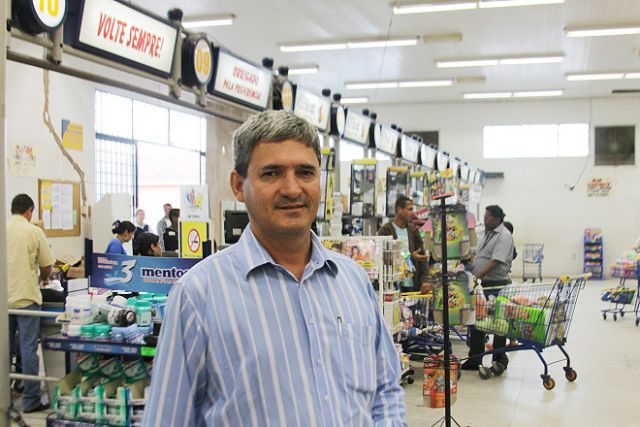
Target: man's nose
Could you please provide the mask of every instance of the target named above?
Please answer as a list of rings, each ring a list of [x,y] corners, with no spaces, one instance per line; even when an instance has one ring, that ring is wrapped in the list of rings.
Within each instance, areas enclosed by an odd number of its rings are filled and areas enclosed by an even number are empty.
[[[280,189],[280,194],[285,197],[290,198],[295,198],[299,197],[302,193],[302,189],[299,182],[297,177],[294,171],[289,171],[283,178]]]

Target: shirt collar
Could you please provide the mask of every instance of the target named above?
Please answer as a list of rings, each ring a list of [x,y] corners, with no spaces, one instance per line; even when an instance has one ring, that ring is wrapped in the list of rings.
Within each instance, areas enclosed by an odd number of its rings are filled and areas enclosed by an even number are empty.
[[[14,221],[22,222],[26,223],[30,223],[23,215],[19,214],[14,214],[11,216],[11,220]]]
[[[246,280],[251,272],[260,267],[269,264],[274,266],[278,265],[270,254],[258,240],[253,233],[250,224],[244,230],[239,240],[231,249],[237,252],[240,272]],[[326,267],[335,275],[337,274],[337,264],[331,257],[329,251],[323,247],[317,236],[311,231],[311,242],[312,246],[310,259],[308,264],[314,271]]]

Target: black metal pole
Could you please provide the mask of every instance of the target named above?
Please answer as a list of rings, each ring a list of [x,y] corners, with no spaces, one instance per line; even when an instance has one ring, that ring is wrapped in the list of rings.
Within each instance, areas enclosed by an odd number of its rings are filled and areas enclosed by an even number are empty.
[[[445,203],[446,197],[440,198],[441,218],[441,240],[442,264],[443,320],[444,356],[445,392],[445,421],[446,427],[451,427],[450,370],[450,351],[449,320],[448,270],[447,265],[447,234],[446,211],[446,205]]]

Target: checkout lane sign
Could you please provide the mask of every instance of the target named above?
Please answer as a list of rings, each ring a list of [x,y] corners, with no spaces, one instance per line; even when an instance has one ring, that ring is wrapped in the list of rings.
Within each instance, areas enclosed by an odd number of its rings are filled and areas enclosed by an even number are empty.
[[[27,32],[33,34],[39,34],[43,32],[51,32],[58,28],[64,22],[67,12],[67,4],[66,0],[13,0],[14,13],[16,17],[15,24]]]
[[[66,10],[66,0],[31,0],[33,4],[34,10],[38,18],[43,25],[51,29],[54,29],[61,25],[65,16]]]

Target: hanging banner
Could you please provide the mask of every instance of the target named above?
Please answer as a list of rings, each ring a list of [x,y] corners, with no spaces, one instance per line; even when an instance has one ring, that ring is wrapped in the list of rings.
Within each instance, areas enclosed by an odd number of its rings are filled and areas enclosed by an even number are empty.
[[[200,221],[180,221],[180,234],[181,238],[180,245],[180,258],[203,258],[203,242],[209,239],[208,234],[208,222]]]
[[[417,163],[420,150],[420,143],[416,140],[408,136],[403,134],[401,138],[401,156],[403,159],[413,163]]]
[[[181,211],[180,216],[182,220],[190,220],[207,221],[209,218],[208,185],[182,185],[180,193],[181,200],[180,207]]]
[[[70,3],[69,21],[75,22],[77,28],[65,25],[65,42],[92,53],[156,74],[167,77],[171,74],[179,28],[169,21],[137,8],[114,0],[85,0]]]
[[[588,182],[587,187],[587,197],[605,197],[609,196],[612,189],[612,184],[611,180],[600,178],[593,178]]]
[[[162,257],[133,256],[114,254],[92,253],[92,259],[90,281],[90,286],[111,289],[124,289],[136,292],[168,293],[171,287],[191,268],[201,260],[199,259],[189,259]]]
[[[214,78],[209,85],[209,92],[227,99],[241,103],[250,107],[262,110],[267,108],[272,81],[272,72],[264,68],[259,67],[237,57],[226,51],[216,47],[213,52],[216,57]]]
[[[296,96],[294,109],[294,113],[298,116],[306,120],[311,124],[324,132],[328,128],[331,107],[331,103],[329,99],[324,97],[318,96],[299,87],[296,89]]]
[[[14,176],[34,177],[37,176],[36,163],[37,159],[35,146],[28,144],[24,144],[12,143],[7,154],[9,173]]]
[[[345,139],[362,144],[367,144],[369,139],[369,132],[371,125],[371,119],[368,117],[354,112],[350,108],[347,112],[346,122],[344,136]]]

